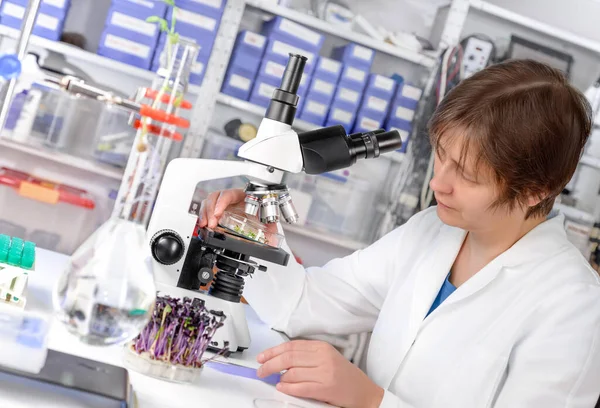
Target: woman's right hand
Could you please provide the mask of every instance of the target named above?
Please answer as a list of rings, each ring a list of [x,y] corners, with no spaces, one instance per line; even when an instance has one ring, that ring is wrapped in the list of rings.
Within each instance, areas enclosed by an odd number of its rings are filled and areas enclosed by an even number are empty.
[[[246,195],[244,191],[240,189],[228,189],[230,190],[217,191],[210,194],[202,202],[200,213],[199,226],[201,228],[207,227],[211,229],[216,228],[219,220],[222,216],[224,212],[228,207],[243,203]]]

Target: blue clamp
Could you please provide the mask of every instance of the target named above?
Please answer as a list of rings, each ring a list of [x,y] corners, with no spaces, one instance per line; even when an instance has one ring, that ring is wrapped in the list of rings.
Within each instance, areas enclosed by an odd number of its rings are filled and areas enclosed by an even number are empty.
[[[0,56],[0,77],[4,80],[10,80],[18,77],[21,73],[21,63],[15,54],[8,54]]]

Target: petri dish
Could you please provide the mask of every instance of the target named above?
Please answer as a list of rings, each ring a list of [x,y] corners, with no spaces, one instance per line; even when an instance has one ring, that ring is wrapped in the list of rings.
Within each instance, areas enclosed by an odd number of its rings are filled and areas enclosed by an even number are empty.
[[[283,236],[274,232],[269,231],[265,225],[245,217],[242,215],[231,212],[225,211],[223,215],[219,221],[219,225],[223,228],[234,234],[255,242],[277,248],[280,247],[283,240]]]

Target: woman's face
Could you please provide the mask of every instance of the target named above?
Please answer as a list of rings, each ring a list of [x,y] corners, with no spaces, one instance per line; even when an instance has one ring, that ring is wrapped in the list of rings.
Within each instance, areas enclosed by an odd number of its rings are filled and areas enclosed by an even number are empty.
[[[437,212],[440,219],[446,224],[470,231],[492,229],[502,223],[508,214],[501,208],[491,209],[492,204],[498,199],[499,191],[491,171],[481,164],[477,170],[475,166],[475,157],[466,157],[464,168],[460,168],[460,157],[462,145],[462,137],[452,137],[450,142],[440,146],[435,156],[434,169],[434,176],[430,182],[430,186],[438,203]],[[471,154],[473,148],[467,153]]]

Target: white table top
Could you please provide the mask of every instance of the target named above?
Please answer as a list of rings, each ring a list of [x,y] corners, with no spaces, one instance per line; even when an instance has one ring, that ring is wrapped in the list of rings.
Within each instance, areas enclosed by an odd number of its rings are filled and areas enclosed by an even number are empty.
[[[288,406],[309,408],[324,407],[328,405],[293,398],[278,392],[274,386],[255,380],[220,373],[207,367],[203,370],[197,383],[186,385],[170,383],[145,376],[133,371],[128,372],[140,408],[189,407],[249,407],[254,407],[254,399],[272,399],[293,404]],[[29,275],[29,282],[27,290],[27,309],[52,313],[52,304],[51,289],[68,261],[66,256],[37,248],[35,271]],[[104,347],[93,347],[81,343],[58,322],[54,320],[48,342],[48,348],[122,367],[122,346]],[[256,356],[262,350],[284,342],[286,338],[281,334],[271,330],[259,319],[252,309],[248,308],[247,312],[252,341],[250,348],[241,354],[230,358],[232,362],[248,366],[257,367]],[[40,402],[30,401],[29,405],[19,401],[18,407],[38,406]]]

